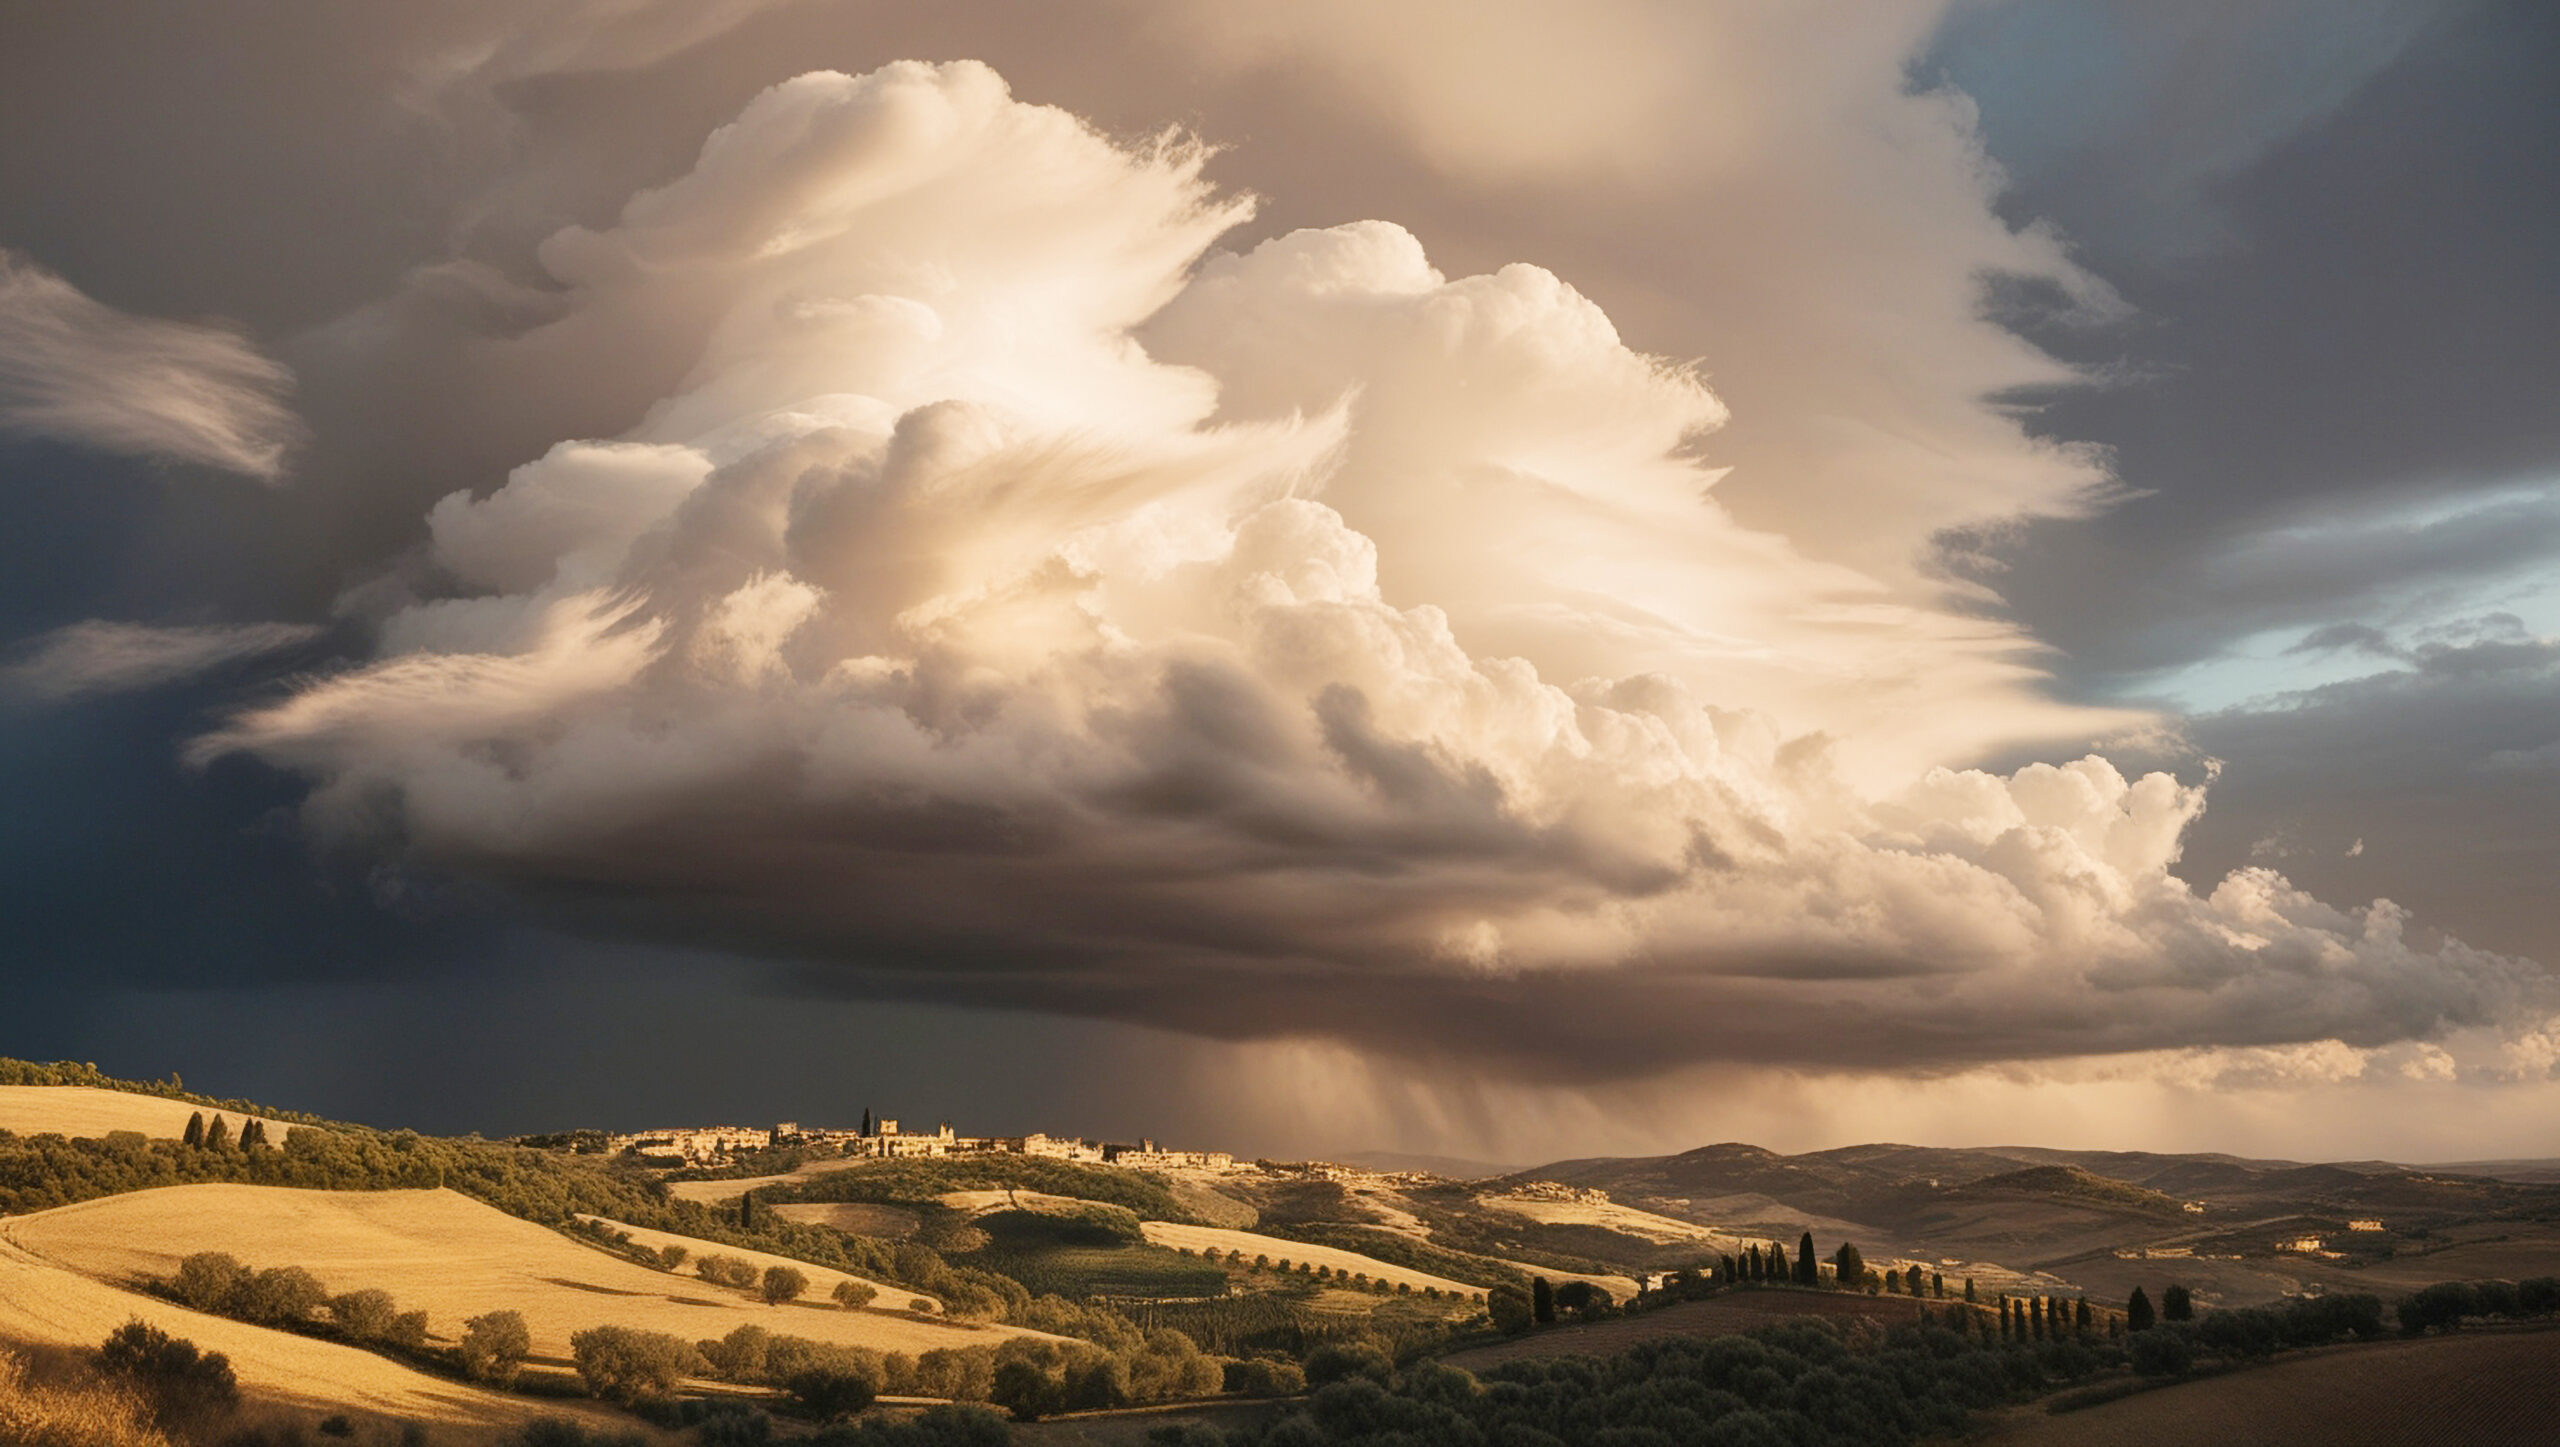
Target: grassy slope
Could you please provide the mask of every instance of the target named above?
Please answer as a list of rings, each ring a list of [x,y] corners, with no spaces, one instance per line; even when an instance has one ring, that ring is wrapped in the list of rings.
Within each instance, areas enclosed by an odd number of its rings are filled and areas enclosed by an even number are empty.
[[[252,1115],[209,1110],[182,1100],[87,1086],[0,1085],[0,1129],[23,1135],[54,1134],[77,1138],[101,1138],[117,1131],[132,1131],[154,1139],[180,1139],[192,1115],[222,1116],[234,1138]],[[271,1140],[280,1145],[293,1126],[273,1115],[260,1115],[266,1121]]]
[[[598,1429],[629,1430],[631,1419],[582,1402],[545,1401],[501,1395],[423,1372],[370,1352],[198,1313],[100,1282],[40,1257],[0,1235],[0,1339],[91,1349],[118,1327],[137,1317],[230,1358],[247,1400],[314,1412],[345,1412],[366,1426],[367,1440],[385,1440],[401,1421],[426,1423],[439,1444],[488,1443],[540,1416],[566,1417]]]
[[[1,1222],[0,1235],[51,1261],[113,1285],[133,1285],[174,1272],[179,1258],[196,1251],[227,1251],[254,1267],[297,1264],[313,1272],[332,1293],[371,1287],[387,1290],[406,1308],[427,1310],[431,1333],[456,1339],[466,1317],[506,1307],[523,1312],[532,1331],[536,1356],[566,1360],[573,1331],[608,1324],[671,1332],[690,1340],[721,1336],[741,1323],[851,1345],[909,1352],[997,1341],[1011,1329],[977,1330],[877,1311],[845,1312],[830,1305],[770,1307],[739,1292],[627,1262],[449,1191],[330,1192],[238,1185],[197,1185],[116,1196]],[[821,1301],[838,1277],[822,1268],[804,1266]],[[721,1249],[695,1241],[696,1251]]]

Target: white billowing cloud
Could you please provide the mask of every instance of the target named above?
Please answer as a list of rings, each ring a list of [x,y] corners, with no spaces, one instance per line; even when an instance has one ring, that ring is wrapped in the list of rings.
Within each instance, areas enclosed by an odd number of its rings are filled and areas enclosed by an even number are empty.
[[[0,427],[131,455],[210,465],[271,483],[280,481],[302,427],[284,400],[292,374],[237,333],[218,327],[133,316],[102,304],[21,255],[0,248]]]
[[[1982,151],[1969,98],[1913,83],[1912,66],[1953,7],[1947,0],[1779,0],[1703,6],[1686,0],[1601,0],[1565,7],[1532,0],[1314,0],[1280,7],[1246,0],[1123,0],[1192,42],[1209,65],[1321,89],[1368,113],[1471,197],[1464,215],[1530,216],[1614,291],[1644,300],[1649,326],[1707,352],[1737,422],[1714,446],[1735,472],[1724,491],[1743,520],[1782,533],[1810,555],[1857,566],[1898,603],[1936,598],[1948,584],[1928,563],[1943,532],[2084,512],[2112,488],[2101,456],[2035,440],[1991,397],[2074,382],[2074,373],[1983,315],[1986,278],[2033,278],[2084,317],[2120,314],[2123,304],[2044,227],[2006,225],[1993,207],[2001,173]]]
[[[54,630],[26,644],[18,661],[0,669],[0,693],[34,702],[57,703],[84,697],[140,690],[184,680],[232,662],[282,651],[308,642],[322,631],[310,625],[267,623],[162,627],[89,619]]]
[[[2205,1045],[2370,1048],[2519,1018],[2548,990],[2538,968],[2449,942],[2414,943],[2393,905],[2338,910],[2257,869],[2198,893],[2170,872],[2203,790],[2088,758],[2000,775],[1948,766],[2059,715],[2033,702],[2013,640],[1735,521],[1697,453],[1726,408],[1690,369],[1629,350],[1598,306],[1533,265],[1450,280],[1399,227],[1372,221],[1207,254],[1248,209],[1203,184],[1200,149],[1172,135],[1120,145],[970,63],[802,76],[759,95],[678,180],[633,198],[612,226],[561,231],[541,251],[587,336],[670,329],[701,339],[691,376],[623,438],[563,442],[487,497],[449,496],[430,515],[427,560],[449,588],[386,619],[378,661],[237,717],[200,751],[248,750],[315,779],[309,817],[444,867],[631,905],[605,927],[710,935],[805,962],[808,985],[1120,1015],[1213,1034],[1321,1036],[1571,1077],[1722,1060],[1908,1067]]]

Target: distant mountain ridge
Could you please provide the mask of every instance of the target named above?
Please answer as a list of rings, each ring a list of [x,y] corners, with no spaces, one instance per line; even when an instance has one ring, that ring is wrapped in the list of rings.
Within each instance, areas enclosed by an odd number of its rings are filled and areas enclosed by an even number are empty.
[[[1799,1229],[1852,1234],[1863,1243],[2030,1260],[2072,1260],[2109,1242],[2270,1218],[2385,1219],[2415,1222],[2560,1207],[2560,1170],[2544,1178],[2525,1173],[2558,1163],[2508,1163],[2505,1177],[2371,1160],[2317,1163],[2205,1153],[2177,1154],[2006,1146],[1955,1148],[1876,1143],[1788,1155],[1744,1142],[1723,1142],[1665,1156],[1580,1158],[1554,1161],[1500,1179],[1513,1187],[1540,1180],[1603,1190],[1619,1203],[1706,1225],[1792,1236]]]

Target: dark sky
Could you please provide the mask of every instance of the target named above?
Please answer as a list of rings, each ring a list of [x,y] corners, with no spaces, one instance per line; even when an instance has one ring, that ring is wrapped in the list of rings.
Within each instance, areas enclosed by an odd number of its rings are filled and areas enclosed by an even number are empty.
[[[2264,1150],[2290,1120],[2336,1154],[2527,1154],[2555,1060],[2560,675],[2560,11],[2529,3],[2058,3],[1535,7],[769,3],[202,9],[135,2],[31,10],[0,26],[0,788],[0,1050],[437,1131],[893,1113],[992,1129],[1162,1135],[1256,1151],[1440,1149],[1514,1159],[1753,1137],[1731,1104],[1807,1140],[1981,1137],[1984,1110],[2074,1142]],[[1151,140],[1170,125],[1219,148],[1194,161]]]

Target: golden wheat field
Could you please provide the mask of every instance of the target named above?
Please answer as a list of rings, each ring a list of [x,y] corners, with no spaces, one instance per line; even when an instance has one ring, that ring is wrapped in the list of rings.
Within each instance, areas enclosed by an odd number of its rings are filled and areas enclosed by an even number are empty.
[[[1272,1260],[1329,1267],[1339,1272],[1359,1273],[1394,1284],[1409,1284],[1416,1292],[1433,1287],[1465,1297],[1477,1295],[1482,1288],[1341,1249],[1240,1230],[1149,1221],[1141,1225],[1148,1242],[1192,1253],[1214,1248],[1223,1252],[1241,1251],[1248,1257],[1268,1255]]]
[[[713,1286],[692,1274],[692,1261],[678,1274],[638,1265],[448,1190],[335,1192],[207,1183],[141,1191],[0,1221],[0,1238],[35,1257],[107,1284],[127,1286],[170,1274],[185,1254],[225,1250],[253,1267],[298,1265],[314,1273],[331,1293],[371,1287],[391,1292],[402,1309],[425,1309],[433,1335],[454,1339],[469,1316],[500,1309],[516,1309],[527,1319],[537,1357],[566,1362],[572,1333],[591,1326],[614,1325],[667,1332],[692,1340],[721,1336],[742,1324],[848,1345],[911,1352],[994,1341],[1011,1329],[972,1327],[877,1310],[844,1311],[825,1299],[842,1274],[803,1264],[812,1301],[773,1307],[744,1292]],[[779,1259],[657,1233],[634,1233],[656,1242],[680,1242],[693,1254],[739,1255],[762,1266]],[[903,1302],[910,1294],[892,1289],[882,1299]]]
[[[103,1282],[44,1257],[18,1242],[10,1229],[37,1218],[24,1216],[0,1223],[0,1339],[69,1347],[95,1347],[119,1326],[136,1317],[229,1358],[247,1400],[320,1414],[342,1412],[380,1432],[408,1420],[431,1425],[437,1442],[493,1441],[541,1415],[570,1418],[600,1429],[631,1430],[630,1418],[584,1403],[510,1397],[421,1372],[372,1352],[206,1315]]]
[[[133,1131],[152,1137],[175,1139],[182,1136],[190,1116],[200,1112],[208,1118],[220,1113],[235,1135],[250,1117],[231,1112],[219,1112],[172,1099],[84,1086],[12,1086],[0,1086],[0,1129],[22,1135],[57,1134],[72,1138],[100,1138],[117,1131]],[[271,1143],[281,1145],[292,1127],[269,1118],[266,1123]]]

